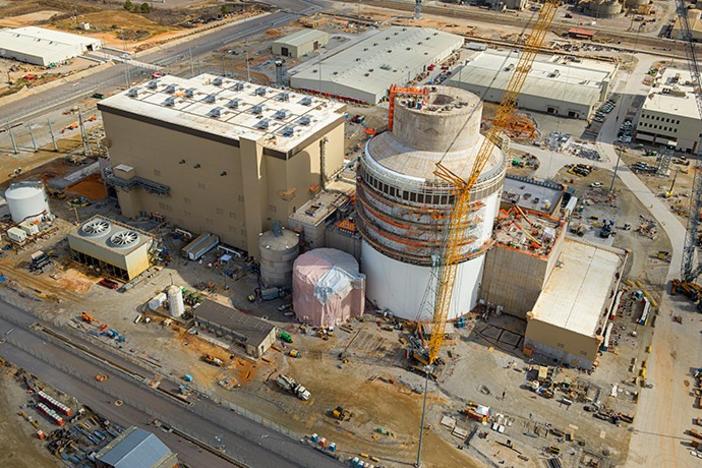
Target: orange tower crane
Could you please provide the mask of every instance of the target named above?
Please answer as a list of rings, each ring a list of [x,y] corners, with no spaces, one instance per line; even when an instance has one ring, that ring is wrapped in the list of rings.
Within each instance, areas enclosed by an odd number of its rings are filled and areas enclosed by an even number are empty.
[[[395,100],[398,95],[427,96],[429,93],[429,89],[425,87],[402,87],[394,85],[391,85],[388,94],[389,109],[388,114],[388,130],[392,131],[393,125],[395,106]]]

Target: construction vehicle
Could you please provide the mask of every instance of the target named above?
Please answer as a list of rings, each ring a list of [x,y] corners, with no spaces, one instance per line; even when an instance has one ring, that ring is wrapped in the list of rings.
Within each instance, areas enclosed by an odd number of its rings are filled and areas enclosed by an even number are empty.
[[[95,377],[96,381],[99,382],[105,382],[108,378],[108,376],[104,374],[97,374]]]
[[[327,412],[328,416],[340,421],[346,421],[351,419],[352,415],[350,411],[346,409],[341,406],[337,406],[336,408],[332,409]]]
[[[279,333],[278,338],[282,341],[286,343],[293,343],[293,339],[291,335],[286,331],[282,329]]]
[[[694,429],[689,429],[687,432],[688,434],[697,439],[702,440],[702,434],[696,430]]]
[[[610,220],[604,220],[601,228],[599,232],[599,237],[606,239],[610,237],[613,231],[614,225],[614,221]]]
[[[697,304],[697,310],[702,312],[702,302],[699,302],[702,297],[702,286],[694,282],[675,279],[671,281],[671,295],[682,294],[692,302]]]
[[[296,349],[291,349],[290,351],[289,349],[288,356],[289,356],[293,358],[301,358],[302,356],[302,354]]]
[[[81,320],[89,324],[91,324],[96,321],[92,315],[85,311],[81,313]]]
[[[220,359],[209,354],[205,354],[202,356],[202,360],[207,363],[214,366],[218,367],[222,367],[224,366],[224,362]]]
[[[294,395],[299,399],[305,401],[309,400],[311,396],[310,392],[303,386],[301,384],[297,383],[295,379],[289,376],[282,374],[280,374],[275,381],[278,386],[282,389]]]

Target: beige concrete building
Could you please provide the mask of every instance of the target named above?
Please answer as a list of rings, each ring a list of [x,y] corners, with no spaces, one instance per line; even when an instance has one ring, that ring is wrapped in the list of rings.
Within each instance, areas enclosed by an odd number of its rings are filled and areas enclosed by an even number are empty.
[[[123,281],[128,281],[136,277],[149,268],[150,264],[149,252],[154,239],[148,235],[129,226],[100,216],[94,216],[68,234],[67,239],[73,258],[79,262],[99,269],[101,274],[119,279]]]
[[[603,337],[611,305],[620,282],[621,274],[627,255],[622,250],[586,243],[567,237],[557,265],[553,270],[544,288],[532,309],[527,315],[528,320],[524,348],[525,354],[530,355],[535,352],[548,356],[559,362],[586,369],[591,368],[596,359]]]
[[[258,234],[269,229],[274,220],[286,224],[289,216],[313,196],[323,184],[322,177],[328,178],[343,167],[344,106],[328,100],[204,74],[191,79],[165,76],[101,101],[98,106],[102,113],[111,164],[106,180],[116,191],[123,214],[130,217],[142,215],[159,215],[174,224],[195,233],[210,232],[218,235],[224,243],[243,249],[258,257]]]
[[[658,75],[638,115],[635,137],[637,141],[665,146],[676,150],[693,153],[697,152],[702,131],[702,119],[696,103],[695,88],[690,72],[686,70],[668,68]]]
[[[276,40],[272,44],[272,50],[273,54],[286,57],[297,58],[307,55],[317,50],[326,45],[329,41],[329,34],[323,31],[311,29],[304,29],[291,34]]]

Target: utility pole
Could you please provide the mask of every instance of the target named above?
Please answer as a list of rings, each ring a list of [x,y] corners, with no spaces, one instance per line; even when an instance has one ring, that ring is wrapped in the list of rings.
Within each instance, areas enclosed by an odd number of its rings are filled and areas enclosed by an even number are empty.
[[[32,130],[32,124],[29,124],[25,127],[28,129],[32,143],[33,147],[33,151],[35,151],[35,153],[38,149],[37,143]]]
[[[55,137],[52,127],[50,119],[47,119],[47,123],[49,130],[52,142],[53,147],[55,152],[59,151],[57,143]]]
[[[12,128],[9,124],[7,127],[8,134],[9,134],[14,154],[18,154],[19,153],[18,150],[14,136],[12,130]]]
[[[190,73],[191,77],[194,76],[193,59],[192,53],[192,49],[190,47],[189,50],[189,55],[190,69]]]
[[[245,44],[245,58],[246,66],[247,82],[251,82],[249,65],[248,52],[248,45],[246,41]]]
[[[612,193],[614,189],[614,185],[619,167],[621,156],[621,152],[622,150],[617,146],[615,146],[615,151],[617,154],[617,159],[613,173],[611,183],[609,188],[609,192]]]
[[[78,116],[80,131],[81,139],[83,144],[84,154],[86,156],[90,156],[90,148],[88,144],[82,116],[82,112],[78,111]]]

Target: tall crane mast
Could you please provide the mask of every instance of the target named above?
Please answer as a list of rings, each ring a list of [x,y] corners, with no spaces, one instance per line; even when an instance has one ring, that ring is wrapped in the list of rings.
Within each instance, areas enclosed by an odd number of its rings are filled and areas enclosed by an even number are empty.
[[[465,244],[466,230],[465,232],[466,219],[470,211],[471,191],[477,182],[481,173],[491,156],[494,146],[499,144],[502,131],[509,123],[517,107],[517,100],[555,14],[559,0],[546,0],[542,6],[532,30],[526,40],[517,65],[504,92],[491,128],[487,132],[476,157],[468,178],[464,179],[453,172],[440,161],[433,174],[452,185],[455,198],[447,226],[447,231],[437,268],[437,276],[432,324],[432,331],[428,347],[429,364],[433,364],[437,358],[444,341],[444,334],[457,272],[458,263],[461,258],[461,246]]]
[[[695,256],[698,238],[699,218],[702,207],[702,175],[700,171],[702,163],[698,160],[694,163],[693,172],[693,180],[688,221],[684,245],[681,272],[681,280],[686,281],[694,281],[702,270],[701,264],[695,262]],[[680,20],[684,40],[687,42],[686,47],[687,61],[695,91],[695,98],[698,110],[702,117],[702,83],[700,79],[700,69],[696,54],[696,49],[691,35],[688,17],[688,10],[684,0],[676,0],[677,14]],[[698,155],[702,150],[698,147]]]

